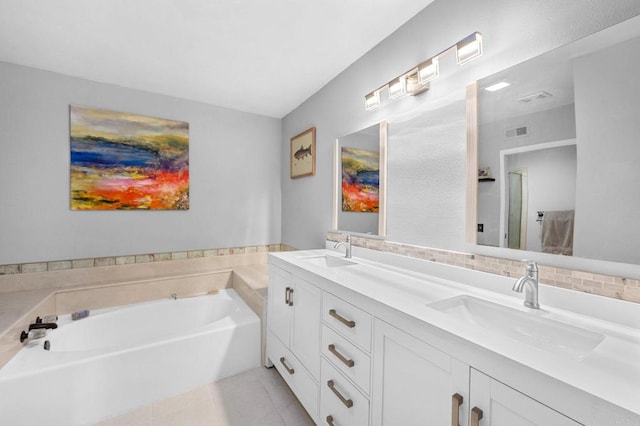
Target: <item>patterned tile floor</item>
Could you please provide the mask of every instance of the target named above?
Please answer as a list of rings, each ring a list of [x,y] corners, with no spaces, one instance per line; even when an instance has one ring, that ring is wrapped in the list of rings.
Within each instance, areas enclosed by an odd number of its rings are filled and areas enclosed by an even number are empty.
[[[163,426],[167,425],[186,426],[303,426],[314,424],[283,380],[274,368],[268,369],[261,367],[196,389],[180,395],[144,406],[129,412],[106,420],[97,424],[101,426]]]

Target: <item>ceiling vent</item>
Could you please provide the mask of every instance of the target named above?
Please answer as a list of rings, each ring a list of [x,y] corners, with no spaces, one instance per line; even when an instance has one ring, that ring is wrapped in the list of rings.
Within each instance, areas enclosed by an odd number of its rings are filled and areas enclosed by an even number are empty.
[[[544,91],[540,91],[532,94],[521,97],[516,99],[517,102],[525,103],[530,103],[536,101],[545,100],[543,99],[551,98],[553,95],[549,93]]]
[[[508,138],[521,137],[526,136],[530,133],[529,132],[528,126],[522,126],[514,128],[508,129],[505,132],[505,137]]]

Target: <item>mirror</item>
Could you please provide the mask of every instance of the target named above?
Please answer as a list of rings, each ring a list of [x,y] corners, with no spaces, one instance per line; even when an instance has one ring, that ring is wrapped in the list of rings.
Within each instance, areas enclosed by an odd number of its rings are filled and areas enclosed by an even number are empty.
[[[334,178],[333,209],[333,229],[350,233],[384,236],[386,225],[385,209],[386,203],[386,166],[387,122],[382,122],[337,139],[334,146]]]
[[[640,264],[640,224],[637,220],[640,210],[640,86],[637,77],[640,73],[640,16],[480,80],[470,88],[468,102],[478,108],[469,114],[469,158],[468,166],[470,197],[477,196],[475,209],[467,212],[467,239],[481,245],[633,264]],[[504,82],[510,85],[497,90],[495,85]],[[474,152],[473,141],[477,137],[477,152]]]

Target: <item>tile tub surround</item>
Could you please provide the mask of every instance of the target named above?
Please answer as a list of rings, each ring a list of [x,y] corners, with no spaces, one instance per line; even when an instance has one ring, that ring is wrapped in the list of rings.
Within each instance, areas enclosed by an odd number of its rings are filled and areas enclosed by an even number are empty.
[[[142,263],[161,262],[175,260],[180,260],[241,254],[262,253],[296,250],[285,244],[271,244],[265,245],[185,251],[132,255],[63,260],[35,262],[16,264],[8,264],[0,265],[0,275],[12,275],[25,273],[48,272],[63,270],[92,268],[97,267]],[[0,285],[0,292],[4,291]]]
[[[0,368],[23,347],[17,337],[38,316],[68,313],[82,309],[94,309],[168,297],[174,292],[179,297],[203,294],[216,289],[233,287],[233,269],[255,265],[267,265],[267,252],[196,258],[174,261],[109,266],[35,273],[26,273],[0,276],[0,286],[4,291],[0,292]]]
[[[351,239],[352,245],[378,251],[446,264],[489,273],[515,278],[522,276],[527,263],[513,260],[411,245],[393,242],[377,238],[370,238],[352,235]],[[638,303],[640,303],[640,280],[567,269],[539,265],[540,275],[540,281],[545,284],[558,287]],[[344,234],[333,232],[329,232],[326,239],[332,244],[345,240]]]

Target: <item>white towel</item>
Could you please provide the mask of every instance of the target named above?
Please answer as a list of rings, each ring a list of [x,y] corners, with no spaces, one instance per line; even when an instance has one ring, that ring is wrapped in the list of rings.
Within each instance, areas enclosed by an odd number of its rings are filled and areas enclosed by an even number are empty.
[[[545,211],[543,219],[541,237],[542,251],[546,253],[559,254],[571,256],[573,252],[573,235],[575,210],[564,210],[562,211]]]

